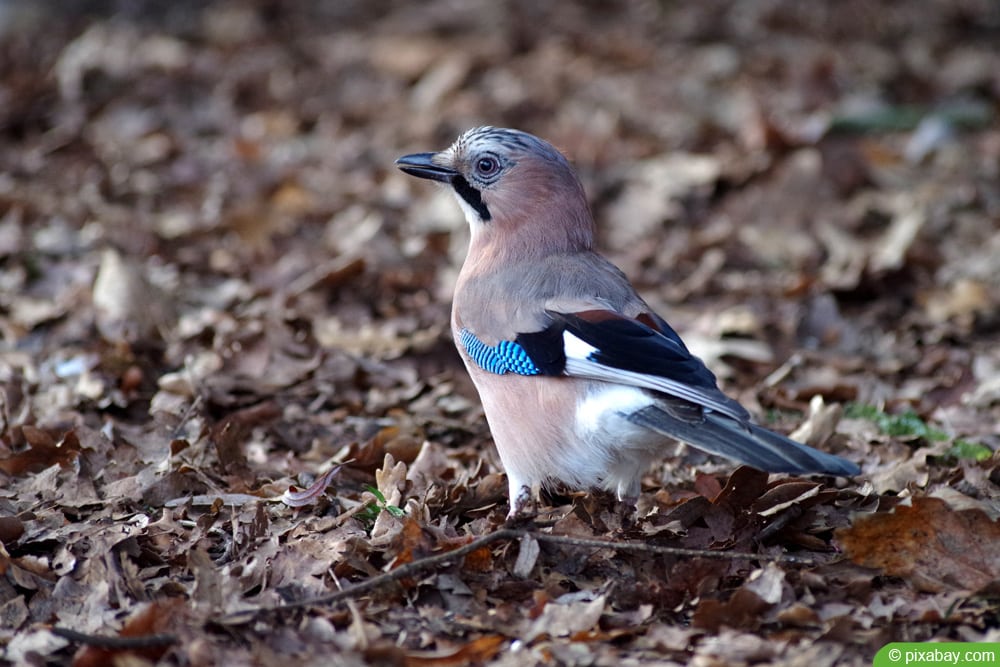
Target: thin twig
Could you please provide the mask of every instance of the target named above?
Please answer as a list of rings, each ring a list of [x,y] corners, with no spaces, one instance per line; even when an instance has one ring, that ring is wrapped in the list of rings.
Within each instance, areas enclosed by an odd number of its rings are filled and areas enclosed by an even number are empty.
[[[785,562],[806,565],[817,565],[821,563],[810,558],[788,554],[771,555],[743,552],[735,552],[662,546],[649,544],[642,542],[615,542],[606,540],[579,538],[526,531],[519,531],[539,541],[579,547],[599,549],[605,548],[624,552],[645,553],[730,560],[757,560],[771,562]]]
[[[49,629],[51,633],[75,643],[83,644],[99,648],[115,650],[137,650],[172,646],[179,641],[176,636],[168,634],[156,634],[133,636],[117,636],[95,635],[83,633],[63,627],[54,626]]]
[[[376,576],[330,594],[288,602],[270,607],[263,607],[236,612],[223,618],[222,622],[240,622],[261,613],[269,613],[315,606],[330,606],[354,598],[387,585],[455,560],[495,542],[503,540],[512,541],[527,537],[543,542],[592,549],[609,549],[625,552],[735,560],[755,560],[773,562],[786,562],[807,565],[816,565],[821,563],[809,558],[785,554],[775,555],[682,548],[654,545],[641,542],[619,542],[607,540],[579,538],[541,533],[526,529],[504,528],[481,536],[456,549],[410,562],[388,572]]]
[[[471,553],[493,542],[505,539],[515,539],[525,532],[512,529],[503,529],[482,536],[456,549],[407,563],[390,571],[355,584],[332,594],[284,603],[276,606],[238,612],[230,616],[244,618],[247,613],[274,612],[312,606],[323,606],[335,604],[349,598],[353,598],[399,580],[404,579]]]

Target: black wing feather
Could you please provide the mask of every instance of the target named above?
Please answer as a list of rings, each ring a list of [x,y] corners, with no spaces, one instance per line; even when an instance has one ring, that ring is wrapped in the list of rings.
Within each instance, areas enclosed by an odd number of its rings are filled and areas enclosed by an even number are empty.
[[[565,369],[566,359],[563,336],[564,326],[559,323],[555,323],[547,328],[537,332],[517,334],[515,341],[525,352],[538,369],[542,375],[561,375]]]
[[[620,317],[591,321],[578,315],[548,311],[549,315],[566,330],[597,349],[592,355],[593,360],[607,366],[624,370],[665,377],[685,384],[708,389],[717,389],[717,379],[699,358],[691,354],[675,331],[663,322],[664,331],[658,331],[636,320]]]

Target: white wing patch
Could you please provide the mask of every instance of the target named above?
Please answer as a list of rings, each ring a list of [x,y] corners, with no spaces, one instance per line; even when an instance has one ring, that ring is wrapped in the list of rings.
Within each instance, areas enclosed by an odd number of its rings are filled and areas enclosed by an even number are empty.
[[[747,422],[751,416],[744,408],[717,389],[711,390],[686,384],[663,376],[646,374],[605,365],[591,359],[589,355],[598,352],[597,348],[584,341],[567,330],[563,334],[566,361],[564,373],[569,376],[593,379],[625,386],[638,387],[657,391],[692,402],[710,411],[714,411],[732,418],[742,423]]]
[[[568,359],[587,360],[588,356],[598,350],[582,340],[567,330],[563,332],[564,344],[564,353]]]
[[[567,350],[567,359],[564,371],[566,375],[649,389],[662,392],[674,397],[690,401],[706,409],[726,415],[742,423],[748,421],[750,417],[746,410],[717,390],[710,391],[656,375],[650,375],[608,366],[589,360],[585,357],[581,358]],[[579,341],[583,346],[591,347],[585,343]]]

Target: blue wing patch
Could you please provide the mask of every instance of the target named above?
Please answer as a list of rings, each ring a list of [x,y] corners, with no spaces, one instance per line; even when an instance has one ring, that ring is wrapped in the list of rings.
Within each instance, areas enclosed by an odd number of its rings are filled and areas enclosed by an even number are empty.
[[[513,373],[527,376],[540,374],[541,371],[521,345],[514,341],[500,341],[496,346],[490,346],[481,341],[470,330],[462,329],[460,333],[460,343],[475,363],[481,368],[489,372],[497,374]]]

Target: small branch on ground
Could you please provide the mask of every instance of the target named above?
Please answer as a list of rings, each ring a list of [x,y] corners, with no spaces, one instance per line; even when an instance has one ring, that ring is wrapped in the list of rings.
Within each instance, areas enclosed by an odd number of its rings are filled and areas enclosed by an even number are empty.
[[[82,644],[102,649],[117,650],[139,650],[172,646],[180,641],[176,636],[168,634],[155,634],[135,636],[116,636],[94,635],[80,632],[63,627],[53,626],[49,630],[55,635],[77,644]]]
[[[623,552],[733,560],[754,560],[772,562],[782,562],[806,565],[817,565],[821,563],[811,558],[786,554],[772,555],[683,548],[654,545],[641,542],[618,542],[607,540],[579,538],[541,533],[526,529],[505,528],[481,536],[456,549],[410,562],[388,572],[360,582],[331,594],[289,602],[277,606],[245,610],[228,615],[219,620],[224,623],[242,623],[262,613],[279,613],[283,611],[312,607],[333,605],[359,596],[387,585],[448,563],[496,542],[505,540],[514,541],[528,536],[540,542],[590,549],[610,549]]]

